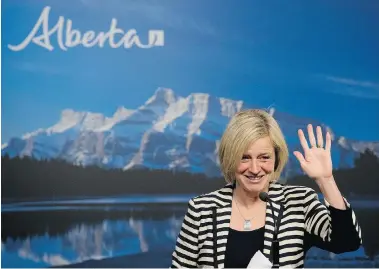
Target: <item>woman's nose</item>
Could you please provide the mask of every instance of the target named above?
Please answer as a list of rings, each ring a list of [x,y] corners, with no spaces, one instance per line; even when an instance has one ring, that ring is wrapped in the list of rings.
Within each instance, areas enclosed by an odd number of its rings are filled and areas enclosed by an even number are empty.
[[[251,162],[250,168],[250,172],[254,173],[255,174],[259,173],[260,169],[260,167],[257,161],[253,159]]]

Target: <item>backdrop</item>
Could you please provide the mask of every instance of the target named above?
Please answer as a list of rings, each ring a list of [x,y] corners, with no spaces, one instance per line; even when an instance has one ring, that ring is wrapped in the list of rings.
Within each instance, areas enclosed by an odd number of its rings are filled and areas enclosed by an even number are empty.
[[[312,180],[304,176],[292,152],[300,147],[297,136],[297,128],[306,128],[307,123],[318,124],[333,135],[332,155],[337,183],[355,210],[362,227],[363,245],[358,251],[337,255],[315,248],[308,251],[306,267],[379,267],[379,160],[379,31],[379,1],[373,1],[263,1],[134,1],[128,0],[20,1],[2,0],[2,238],[2,267],[168,267],[188,200],[196,195],[215,190],[225,184],[220,172],[217,154],[220,137],[232,115],[243,108],[265,108],[278,120],[287,140],[291,155],[280,182],[309,186],[319,192]]]

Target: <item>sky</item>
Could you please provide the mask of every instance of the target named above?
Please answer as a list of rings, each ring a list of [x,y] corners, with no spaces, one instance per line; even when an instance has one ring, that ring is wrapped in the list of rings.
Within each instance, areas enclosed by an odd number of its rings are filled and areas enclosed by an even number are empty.
[[[190,1],[166,0],[158,1],[132,0],[22,1],[2,0],[2,144],[6,143],[9,139],[38,129],[50,127],[59,120],[61,111],[68,108],[79,111],[100,112],[110,117],[120,105],[133,110],[141,105],[160,87],[172,88],[181,97],[196,92],[208,93],[214,96],[240,100],[258,107],[275,106],[278,110],[299,116],[319,120],[332,127],[335,133],[355,140],[379,141],[379,33],[376,28],[379,23],[379,1],[297,1],[204,1],[196,0]],[[78,45],[65,51],[59,48],[56,33],[50,36],[51,45],[55,48],[50,51],[32,42],[20,51],[12,51],[7,45],[18,45],[27,37],[37,22],[41,13],[47,5],[51,8],[48,19],[48,29],[52,29],[61,15],[65,23],[61,36],[65,37],[67,20],[72,20],[72,26],[83,34],[87,31],[108,32],[113,18],[117,20],[117,27],[125,31],[135,28],[142,43],[146,43],[148,30],[164,30],[164,46],[147,49],[137,48],[110,48],[108,44],[88,48]],[[37,35],[42,33],[41,27]]]

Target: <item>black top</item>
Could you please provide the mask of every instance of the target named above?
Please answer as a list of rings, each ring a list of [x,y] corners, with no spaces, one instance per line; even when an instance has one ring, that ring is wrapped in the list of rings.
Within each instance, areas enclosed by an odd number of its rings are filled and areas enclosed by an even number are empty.
[[[227,240],[226,250],[225,257],[225,268],[247,268],[248,265],[251,259],[259,249],[263,253],[264,239],[264,226],[260,228],[250,231],[239,231],[229,228],[229,232]]]

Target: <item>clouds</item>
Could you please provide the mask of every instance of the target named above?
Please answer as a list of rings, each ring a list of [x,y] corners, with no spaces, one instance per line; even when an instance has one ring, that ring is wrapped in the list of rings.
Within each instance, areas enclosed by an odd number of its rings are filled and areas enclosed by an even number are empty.
[[[354,97],[372,99],[379,99],[379,83],[368,81],[358,80],[350,78],[339,77],[333,76],[327,76],[324,78],[328,81],[333,83],[332,87],[330,87],[330,92],[337,94],[345,95]]]
[[[374,88],[379,89],[379,83],[375,83],[368,81],[362,81],[346,78],[337,77],[331,76],[327,76],[326,79],[337,83],[344,84],[350,86],[356,86],[368,88]]]

